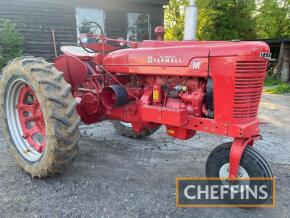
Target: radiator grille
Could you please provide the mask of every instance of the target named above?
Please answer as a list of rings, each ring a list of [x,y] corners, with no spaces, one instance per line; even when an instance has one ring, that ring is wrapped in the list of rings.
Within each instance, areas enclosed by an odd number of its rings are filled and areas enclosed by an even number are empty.
[[[233,118],[241,119],[242,118],[254,118],[257,116],[259,103],[263,87],[264,78],[265,78],[267,62],[265,61],[237,61],[236,66],[236,74],[234,86],[235,86],[234,91],[234,99]]]

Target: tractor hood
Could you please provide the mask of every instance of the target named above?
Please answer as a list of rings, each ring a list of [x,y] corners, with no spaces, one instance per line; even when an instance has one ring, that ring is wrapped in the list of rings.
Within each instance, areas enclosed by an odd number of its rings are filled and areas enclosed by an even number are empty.
[[[156,41],[145,41],[139,44],[138,48],[119,50],[111,53],[104,58],[103,65],[132,65],[171,66],[188,66],[191,60],[198,57],[219,56],[259,56],[261,52],[269,52],[269,48],[267,44],[263,42],[239,42],[217,41],[180,41],[176,42]]]
[[[225,56],[254,56],[259,57],[261,53],[269,53],[269,48],[267,44],[263,42],[252,42],[245,41],[241,42],[221,41],[145,41],[140,43],[139,43],[137,48],[133,48],[120,50],[109,53],[104,59],[103,62],[104,67],[111,72],[130,73],[134,73],[138,74],[141,67],[150,67],[151,71],[155,68],[166,68],[173,67],[177,68],[188,67],[193,60],[197,58],[208,59],[208,57]],[[142,74],[146,73],[142,70]],[[154,72],[147,72],[151,74]],[[203,60],[204,63],[207,62]]]

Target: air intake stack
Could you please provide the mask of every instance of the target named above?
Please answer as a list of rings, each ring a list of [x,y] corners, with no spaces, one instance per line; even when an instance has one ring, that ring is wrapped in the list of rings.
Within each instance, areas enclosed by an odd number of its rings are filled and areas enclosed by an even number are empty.
[[[198,16],[198,11],[195,2],[195,0],[190,0],[189,6],[185,9],[185,17],[184,34],[184,40],[196,40],[196,35]]]

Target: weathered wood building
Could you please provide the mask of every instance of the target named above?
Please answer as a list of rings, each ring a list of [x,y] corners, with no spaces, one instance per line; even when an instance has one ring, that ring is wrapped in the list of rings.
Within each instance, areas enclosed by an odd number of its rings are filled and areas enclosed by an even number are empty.
[[[274,73],[279,75],[281,79],[281,80],[286,82],[290,80],[290,38],[282,38],[278,39],[268,39],[262,40],[269,44],[271,50],[272,56],[272,58],[276,59],[278,62],[274,69]]]
[[[71,44],[77,44],[79,34],[81,34],[81,26],[85,23],[91,21],[99,23],[104,30],[107,36],[116,38],[121,37],[135,40],[150,39],[153,37],[153,32],[155,27],[163,24],[163,5],[168,3],[168,0],[0,0],[0,18],[7,18],[11,20],[15,23],[18,30],[23,36],[25,41],[25,53],[36,56],[40,56],[51,60],[54,56],[54,47],[52,33],[53,29],[55,33],[56,46],[59,50],[60,45]]]

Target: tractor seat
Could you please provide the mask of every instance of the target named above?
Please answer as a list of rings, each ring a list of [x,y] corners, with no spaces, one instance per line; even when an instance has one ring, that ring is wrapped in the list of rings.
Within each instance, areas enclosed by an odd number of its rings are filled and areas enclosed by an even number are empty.
[[[88,60],[94,58],[99,54],[97,53],[92,53],[85,51],[82,47],[76,46],[63,46],[60,48],[62,52],[68,55],[70,55],[78,58],[82,60]],[[91,50],[87,48],[85,48],[88,50]],[[93,50],[90,51],[94,52]]]

